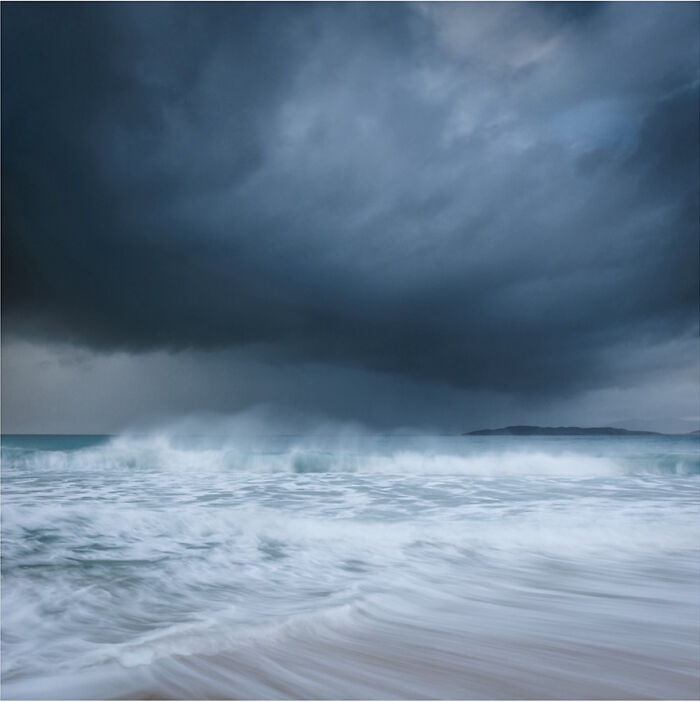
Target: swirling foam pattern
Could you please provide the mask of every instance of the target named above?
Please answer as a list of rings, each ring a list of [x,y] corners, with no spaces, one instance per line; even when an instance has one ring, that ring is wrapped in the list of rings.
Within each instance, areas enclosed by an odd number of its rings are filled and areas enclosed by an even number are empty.
[[[639,437],[523,439],[512,437],[262,437],[253,438],[171,437],[164,435],[75,439],[3,438],[2,589],[2,678],[4,698],[419,698],[697,698],[700,645],[700,462],[697,438]]]

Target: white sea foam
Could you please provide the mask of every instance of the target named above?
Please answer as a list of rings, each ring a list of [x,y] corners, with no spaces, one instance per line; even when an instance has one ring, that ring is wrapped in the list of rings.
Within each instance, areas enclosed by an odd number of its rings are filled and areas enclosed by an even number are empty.
[[[54,472],[95,471],[152,471],[181,472],[239,471],[247,473],[309,473],[342,472],[399,474],[501,476],[535,476],[540,475],[582,477],[640,474],[700,474],[700,459],[696,442],[687,443],[678,450],[670,451],[669,442],[640,447],[632,442],[622,443],[622,451],[606,438],[568,443],[559,439],[517,440],[513,437],[479,440],[469,437],[446,437],[443,441],[384,437],[279,437],[217,437],[213,438],[189,437],[161,433],[147,436],[119,436],[100,446],[77,450],[25,451],[7,452],[7,460],[28,470]]]
[[[252,696],[380,696],[462,696],[459,685],[473,685],[471,696],[489,697],[489,689],[474,682],[496,659],[469,666],[489,649],[516,652],[520,639],[547,652],[563,646],[584,670],[588,657],[603,649],[635,659],[608,670],[612,683],[593,690],[598,696],[641,696],[636,682],[646,655],[662,667],[668,690],[684,693],[696,680],[689,671],[698,651],[699,509],[697,442],[660,439],[516,441],[498,439],[341,436],[269,437],[185,437],[165,435],[118,437],[92,447],[43,450],[3,446],[3,694],[21,697],[104,695],[111,688],[126,696],[232,697],[232,688]],[[545,677],[576,686],[575,674],[550,658]],[[517,679],[532,680],[531,693],[539,691],[534,657]],[[222,655],[239,661],[234,668],[201,657]],[[491,686],[509,675],[492,669]],[[257,661],[269,661],[272,668],[261,670]]]

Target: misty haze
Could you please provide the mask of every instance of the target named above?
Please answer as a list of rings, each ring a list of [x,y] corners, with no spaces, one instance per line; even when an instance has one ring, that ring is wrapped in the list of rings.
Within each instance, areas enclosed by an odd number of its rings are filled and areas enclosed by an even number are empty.
[[[700,5],[694,2],[158,3],[2,2],[2,353],[1,678],[3,699],[697,699],[700,695],[700,34]]]

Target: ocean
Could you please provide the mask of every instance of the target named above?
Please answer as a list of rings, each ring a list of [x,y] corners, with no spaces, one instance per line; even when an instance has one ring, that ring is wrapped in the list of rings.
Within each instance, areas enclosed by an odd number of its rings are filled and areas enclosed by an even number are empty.
[[[700,439],[687,436],[527,437],[317,435],[297,436],[184,436],[158,434],[112,436],[2,436],[2,695],[4,699],[329,699],[691,699],[700,697]]]

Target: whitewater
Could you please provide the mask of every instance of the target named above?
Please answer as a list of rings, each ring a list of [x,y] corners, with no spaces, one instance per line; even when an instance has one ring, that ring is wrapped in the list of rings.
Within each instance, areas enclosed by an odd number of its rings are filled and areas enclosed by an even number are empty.
[[[159,432],[116,436],[2,436],[2,695],[3,699],[691,699],[700,695],[700,440],[693,436],[524,437],[323,435],[187,435]]]

